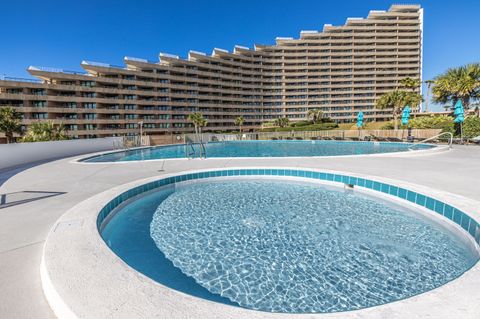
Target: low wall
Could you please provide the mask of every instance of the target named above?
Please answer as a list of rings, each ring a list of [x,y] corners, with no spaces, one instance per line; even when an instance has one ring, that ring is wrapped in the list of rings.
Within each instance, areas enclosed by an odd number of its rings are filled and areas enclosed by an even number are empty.
[[[12,168],[20,165],[42,161],[44,161],[101,151],[113,150],[115,145],[120,145],[122,137],[109,137],[107,138],[84,139],[46,142],[23,143],[3,144],[0,145],[0,170],[7,168]]]
[[[165,134],[163,135],[150,135],[150,145],[158,145],[171,144],[175,144],[184,143],[184,138],[183,134]]]

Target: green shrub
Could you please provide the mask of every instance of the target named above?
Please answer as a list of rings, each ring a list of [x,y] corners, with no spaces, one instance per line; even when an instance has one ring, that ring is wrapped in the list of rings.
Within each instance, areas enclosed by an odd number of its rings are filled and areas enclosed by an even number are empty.
[[[291,123],[291,126],[294,127],[298,127],[310,125],[314,124],[311,122],[313,121],[299,121]]]
[[[416,118],[411,118],[409,122],[409,127],[416,129],[440,129],[444,132],[450,132],[454,133],[455,129],[452,117],[443,115],[433,115],[429,116],[420,116]],[[384,125],[381,129],[394,129],[393,121],[391,121]],[[409,128],[404,125],[400,125],[399,128],[404,129]]]
[[[390,121],[386,123],[379,129],[384,130],[393,130],[394,128],[394,126],[393,121]]]
[[[480,118],[475,116],[469,116],[465,118],[465,122],[463,124],[463,134],[465,138],[473,138],[479,136],[480,136]]]
[[[411,119],[409,123],[412,128],[421,129],[453,129],[453,118],[449,116],[441,115],[434,115],[430,116],[423,116]]]

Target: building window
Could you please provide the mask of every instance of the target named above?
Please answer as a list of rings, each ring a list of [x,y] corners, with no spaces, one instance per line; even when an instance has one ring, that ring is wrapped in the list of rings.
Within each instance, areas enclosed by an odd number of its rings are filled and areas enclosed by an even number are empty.
[[[96,109],[96,103],[85,103],[83,104],[85,109]]]
[[[80,84],[81,86],[88,87],[93,87],[95,86],[95,82],[93,81],[81,81]]]
[[[97,126],[94,124],[85,124],[85,130],[96,130]]]
[[[77,106],[78,105],[74,102],[66,102],[65,104],[65,108],[76,108]]]
[[[33,103],[34,107],[45,107],[47,106],[47,102],[45,101],[34,101]]]
[[[32,115],[33,119],[48,119],[48,113],[33,113]]]

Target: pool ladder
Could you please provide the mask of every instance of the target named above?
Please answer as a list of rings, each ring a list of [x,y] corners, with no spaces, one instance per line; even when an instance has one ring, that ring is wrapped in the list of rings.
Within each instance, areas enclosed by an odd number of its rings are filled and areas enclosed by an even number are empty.
[[[186,158],[190,159],[199,158],[206,158],[206,149],[203,141],[198,142],[200,143],[194,143],[190,141],[185,144],[185,154]],[[196,144],[200,145],[199,146],[199,151],[197,152],[196,148],[193,146]]]

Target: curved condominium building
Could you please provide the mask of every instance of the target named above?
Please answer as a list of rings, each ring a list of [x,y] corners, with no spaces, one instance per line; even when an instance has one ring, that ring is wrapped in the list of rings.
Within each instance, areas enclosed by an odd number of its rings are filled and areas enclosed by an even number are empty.
[[[392,5],[388,11],[370,11],[367,18],[348,18],[344,26],[323,25],[323,31],[302,31],[299,38],[277,38],[275,45],[255,45],[253,49],[237,45],[232,52],[215,48],[211,55],[190,50],[186,59],[160,52],[159,62],[151,62],[144,59],[125,57],[123,66],[84,61],[80,64],[85,72],[74,72],[58,69],[30,66],[27,71],[39,80],[25,80],[5,77],[0,83],[0,105],[15,106],[24,116],[24,126],[46,119],[64,123],[72,136],[83,138],[130,134],[138,134],[138,122],[143,122],[144,132],[153,135],[194,130],[186,117],[193,112],[201,112],[209,120],[205,131],[221,131],[235,129],[234,120],[241,115],[245,118],[245,130],[259,128],[264,123],[280,117],[287,117],[292,121],[305,119],[309,109],[321,109],[325,115],[339,122],[354,122],[358,111],[364,111],[366,121],[387,120],[391,117],[391,110],[375,110],[375,101],[384,93],[399,87],[399,81],[406,77],[422,79],[422,9],[417,5]]]

